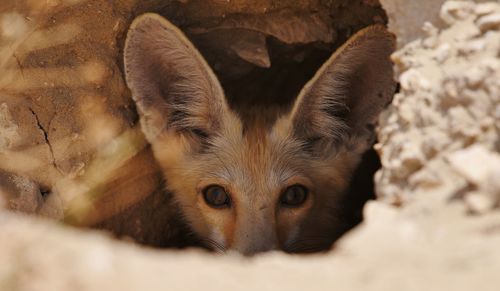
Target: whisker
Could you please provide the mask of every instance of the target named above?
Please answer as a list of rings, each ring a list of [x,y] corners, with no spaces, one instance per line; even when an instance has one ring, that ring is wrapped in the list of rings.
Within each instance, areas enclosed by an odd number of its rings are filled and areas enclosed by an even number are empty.
[[[224,254],[226,251],[226,247],[221,244],[209,238],[203,238],[200,240],[203,245],[209,249],[219,254]]]

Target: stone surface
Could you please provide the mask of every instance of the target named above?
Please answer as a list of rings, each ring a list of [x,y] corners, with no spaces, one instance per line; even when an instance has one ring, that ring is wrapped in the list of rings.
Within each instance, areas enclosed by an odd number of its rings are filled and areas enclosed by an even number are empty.
[[[423,28],[425,22],[430,22],[440,26],[443,23],[439,17],[439,9],[446,0],[428,0],[416,1],[394,0],[380,0],[389,17],[389,29],[398,36],[398,47],[401,48],[406,44],[416,39],[425,35]]]
[[[399,204],[419,198],[420,194],[435,191],[448,195],[450,199],[467,197],[469,192],[482,193],[492,199],[491,204],[496,205],[500,191],[497,181],[500,170],[499,154],[500,148],[500,121],[498,114],[500,107],[500,30],[492,24],[486,31],[482,18],[496,15],[500,8],[498,3],[476,3],[469,1],[449,1],[444,4],[440,12],[442,19],[451,26],[439,31],[429,28],[427,37],[409,44],[393,55],[402,88],[390,107],[380,118],[379,143],[376,147],[381,155],[382,167],[376,177],[379,199],[390,203]]]
[[[500,267],[500,252],[492,252],[500,243],[500,213],[474,219],[464,218],[462,209],[450,208],[435,219],[416,219],[419,215],[408,213],[403,214],[382,204],[371,204],[367,209],[369,222],[343,241],[335,252],[329,254],[305,256],[289,256],[277,253],[272,253],[256,257],[250,260],[231,254],[223,256],[208,255],[197,251],[173,252],[144,249],[134,245],[114,241],[104,235],[63,228],[47,221],[39,221],[0,212],[0,233],[10,239],[0,241],[0,290],[49,290],[53,291],[78,290],[243,290],[380,290],[389,291],[412,290],[497,290],[500,280],[497,274]]]

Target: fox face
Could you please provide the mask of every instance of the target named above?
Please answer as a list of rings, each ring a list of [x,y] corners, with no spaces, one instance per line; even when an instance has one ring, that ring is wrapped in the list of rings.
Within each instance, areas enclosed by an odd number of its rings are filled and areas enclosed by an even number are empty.
[[[172,193],[178,207],[194,234],[208,247],[217,251],[234,250],[246,255],[271,250],[280,249],[289,252],[308,252],[328,249],[334,240],[351,226],[348,218],[351,210],[345,204],[347,187],[364,151],[374,142],[374,124],[379,113],[391,99],[395,89],[390,58],[394,45],[394,37],[381,26],[372,26],[358,33],[334,54],[319,70],[315,76],[303,89],[290,110],[283,112],[246,111],[229,107],[220,84],[205,60],[178,28],[160,16],[147,13],[134,20],[128,33],[125,49],[125,63],[126,79],[139,112],[142,129],[164,174],[168,191]]]

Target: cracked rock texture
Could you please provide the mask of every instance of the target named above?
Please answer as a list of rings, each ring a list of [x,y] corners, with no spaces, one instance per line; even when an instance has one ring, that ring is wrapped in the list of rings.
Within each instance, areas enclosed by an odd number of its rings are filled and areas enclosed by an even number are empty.
[[[382,160],[382,168],[376,175],[378,200],[366,204],[364,223],[341,239],[330,253],[311,256],[290,256],[278,253],[265,254],[249,260],[233,255],[219,257],[193,251],[179,252],[153,250],[113,240],[104,234],[65,228],[50,221],[44,221],[0,211],[0,290],[206,290],[282,290],[493,290],[500,286],[500,209],[500,4],[496,1],[446,1],[440,9],[434,0],[421,1],[416,5],[410,1],[382,0],[402,48],[393,56],[401,89],[380,119],[378,151]],[[0,162],[4,169],[22,168],[23,176],[0,171],[2,205],[30,212],[35,210],[53,217],[61,217],[65,199],[46,193],[53,185],[37,168],[55,163],[53,174],[67,173],[67,163],[59,159],[60,149],[66,149],[68,142],[78,144],[83,136],[85,140],[114,140],[109,145],[90,143],[103,149],[87,157],[94,162],[75,168],[73,178],[61,180],[61,187],[83,191],[90,185],[98,185],[102,177],[91,174],[96,167],[103,173],[114,173],[109,161],[127,169],[126,162],[138,152],[122,145],[132,143],[135,150],[144,148],[139,133],[122,129],[133,126],[135,119],[119,110],[113,111],[112,119],[96,119],[111,101],[105,98],[96,103],[87,103],[86,108],[98,128],[111,120],[118,120],[112,130],[96,133],[91,130],[84,135],[70,135],[71,141],[59,141],[50,129],[67,119],[57,119],[69,105],[62,98],[47,105],[35,95],[31,107],[15,94],[20,87],[28,95],[25,78],[40,73],[32,68],[41,66],[35,55],[25,60],[22,49],[8,60],[2,58],[9,47],[4,40],[30,31],[30,22],[12,12],[0,20],[19,25],[7,30],[1,25],[3,38],[0,42],[0,65],[21,63],[24,72],[13,79],[0,75]],[[66,96],[93,96],[80,81],[98,85],[120,76],[116,63],[84,62],[84,66],[77,68],[87,78],[72,80],[71,75],[58,77],[66,87],[53,89],[50,82],[35,84],[55,94],[74,85],[79,89]],[[59,15],[44,23],[62,43],[75,31],[89,31],[79,36],[90,36],[95,27],[58,29],[52,25],[70,14],[71,10],[61,10]],[[131,6],[107,10],[103,3],[98,10],[108,19],[121,20]],[[267,66],[266,58],[259,54],[250,57],[240,50],[242,58],[256,66]],[[155,178],[150,155],[143,152],[137,159],[146,161],[141,170]],[[41,1],[61,8],[86,1]],[[100,211],[116,212],[113,199],[109,198]],[[236,13],[250,9],[245,1],[234,1]],[[20,140],[28,140],[22,155],[12,150]],[[115,180],[117,186],[130,178],[131,170]],[[53,108],[54,116],[39,113],[42,106]],[[116,54],[118,49],[112,45],[107,50],[92,53]],[[222,1],[214,1],[213,13],[220,13]],[[50,77],[50,68],[59,64],[53,59],[44,67]],[[29,19],[35,19],[41,10],[30,10]],[[202,17],[212,17],[206,11],[192,9]],[[125,196],[128,205],[135,203],[137,198]],[[377,5],[376,1],[361,1],[365,6]],[[84,116],[69,110],[66,116]],[[256,1],[259,7],[274,2]],[[118,31],[123,31],[126,24],[119,22]],[[29,174],[39,174],[35,184]],[[119,81],[112,90],[122,91]],[[289,1],[300,7],[305,1]],[[91,92],[106,95],[93,86]],[[142,202],[158,199],[153,194]],[[13,8],[1,2],[0,9]],[[177,3],[198,3],[190,0]],[[156,1],[144,1],[143,6]]]
[[[139,162],[139,168],[143,168],[145,181],[142,192],[126,183],[139,177],[130,170],[126,176],[116,174],[137,165],[138,155],[151,159],[147,152],[140,154],[144,143],[137,142],[136,154],[120,153],[116,139],[133,127],[136,121],[135,112],[123,80],[117,57],[119,50],[117,42],[126,29],[132,7],[131,0],[114,6],[104,1],[55,0],[51,1],[9,1],[0,2],[0,172],[4,172],[5,177],[16,175],[34,185],[36,195],[45,197],[38,208],[30,208],[30,212],[62,220],[70,209],[76,195],[98,188],[104,203],[99,207],[87,207],[86,224],[92,224],[116,213],[153,192],[159,180],[153,162],[148,166]],[[6,179],[0,178],[0,189],[10,199],[16,199],[17,193],[9,190],[12,178]],[[118,163],[110,159],[109,143],[114,143],[114,150],[122,156]],[[84,175],[92,167],[102,169],[103,177]],[[124,186],[103,187],[103,180],[110,177],[110,181]],[[125,200],[112,199],[118,191],[124,192]],[[108,145],[108,154],[103,153]],[[108,163],[107,169],[101,166]],[[66,191],[69,187],[75,191]]]

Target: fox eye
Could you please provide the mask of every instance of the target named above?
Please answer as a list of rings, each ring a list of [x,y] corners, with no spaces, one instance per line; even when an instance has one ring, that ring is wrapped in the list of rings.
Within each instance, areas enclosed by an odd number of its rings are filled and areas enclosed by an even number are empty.
[[[210,206],[214,208],[225,208],[230,206],[230,200],[229,195],[228,195],[223,187],[216,185],[210,185],[203,190],[203,196],[206,203]]]
[[[298,185],[293,185],[287,188],[282,194],[280,198],[280,201],[281,205],[288,207],[298,207],[302,205],[306,200],[308,195],[308,190],[306,187],[296,184]]]

